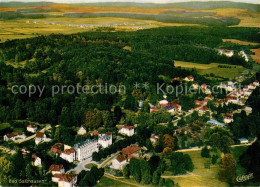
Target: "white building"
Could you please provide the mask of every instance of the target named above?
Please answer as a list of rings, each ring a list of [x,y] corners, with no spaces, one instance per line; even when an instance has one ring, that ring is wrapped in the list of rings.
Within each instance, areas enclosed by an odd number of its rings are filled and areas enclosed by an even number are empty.
[[[34,123],[30,123],[27,127],[27,131],[29,132],[36,133],[37,131],[37,125]]]
[[[73,173],[68,173],[64,174],[55,174],[52,178],[52,182],[54,182],[58,183],[58,187],[72,187],[76,186],[77,179],[77,175]]]
[[[259,82],[260,81],[256,80],[252,83],[256,86],[259,86]]]
[[[110,147],[108,146],[112,145],[112,134],[110,133],[106,133],[104,134],[100,134],[98,138],[98,144],[103,148]]]
[[[83,126],[81,126],[77,133],[79,135],[85,135],[87,132]]]
[[[223,120],[225,124],[228,124],[234,121],[233,118],[233,114],[224,114],[223,116]]]
[[[4,141],[15,141],[19,139],[25,139],[26,138],[25,134],[18,132],[13,132],[4,136]]]
[[[35,143],[36,145],[47,140],[47,139],[46,135],[42,132],[38,132],[35,137]]]
[[[64,165],[58,165],[52,164],[49,169],[49,173],[50,172],[53,174],[51,175],[59,174],[63,174],[65,171],[64,167],[62,166]]]
[[[71,163],[72,162],[76,160],[76,152],[74,148],[68,148],[70,149],[65,149],[65,150],[61,152],[60,157],[64,159],[65,160],[66,160]]]
[[[134,127],[132,126],[128,126],[124,125],[119,131],[119,133],[127,136],[133,136],[134,134]]]
[[[74,147],[76,151],[76,159],[79,161],[87,160],[88,159],[92,159],[92,153],[94,152],[98,152],[98,141],[93,139],[94,140],[89,139],[85,141],[80,143],[76,144]]]
[[[194,78],[191,74],[190,76],[184,78],[184,81],[191,82],[195,81],[194,80]]]
[[[111,167],[118,170],[124,169],[122,168],[127,164],[127,160],[125,156],[126,155],[118,155],[117,157],[112,160],[112,165]]]
[[[234,51],[232,50],[219,49],[218,51],[220,55],[224,55],[230,57],[232,57],[234,55]]]
[[[249,143],[248,139],[244,138],[239,138],[241,139],[238,139],[241,145],[242,144],[248,144]]]
[[[40,166],[41,164],[41,158],[36,156],[37,155],[32,155],[33,160],[34,158],[33,165],[36,166]]]

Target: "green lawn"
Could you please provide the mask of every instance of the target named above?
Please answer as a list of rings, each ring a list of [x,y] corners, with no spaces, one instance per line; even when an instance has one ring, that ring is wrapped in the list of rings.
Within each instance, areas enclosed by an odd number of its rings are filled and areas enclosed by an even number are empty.
[[[210,164],[210,169],[206,169],[204,168],[204,164],[207,160],[207,158],[205,158],[201,157],[200,152],[202,151],[189,151],[191,152],[186,152],[183,154],[189,154],[191,157],[194,165],[194,169],[191,173],[191,175],[184,175],[171,177],[174,181],[174,182],[179,184],[181,187],[194,186],[228,186],[227,184],[218,180],[218,176],[217,175],[220,167],[221,166],[217,164],[215,165]]]
[[[221,77],[226,78],[232,79],[241,74],[247,68],[245,68],[241,66],[235,65],[221,64],[217,63],[205,64],[194,63],[190,62],[178,61],[174,61],[176,67],[180,67],[184,68],[193,69],[191,68],[197,69],[198,73],[202,75],[209,74],[213,73],[214,74]],[[227,65],[231,67],[233,68],[219,68],[218,65]]]
[[[6,128],[10,127],[12,126],[8,123],[1,123],[0,126],[0,130],[2,130]]]
[[[231,149],[233,155],[236,162],[236,173],[237,177],[239,175],[246,174],[246,169],[239,165],[238,163],[240,155],[241,155],[247,150],[248,146],[238,146],[240,147],[235,147]]]
[[[99,187],[108,187],[112,186],[123,187],[128,187],[126,186],[131,187],[134,185],[128,185],[124,183],[108,178],[105,176],[103,176],[100,181],[96,186]]]

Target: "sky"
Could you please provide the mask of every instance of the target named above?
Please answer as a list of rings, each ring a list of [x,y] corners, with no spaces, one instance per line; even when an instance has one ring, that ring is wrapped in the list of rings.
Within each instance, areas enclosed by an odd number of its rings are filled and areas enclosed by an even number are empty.
[[[8,2],[12,1],[27,2],[45,1],[51,2],[66,3],[85,3],[102,2],[131,2],[148,3],[169,3],[180,2],[197,1],[212,1],[210,0],[0,0],[0,2]],[[260,0],[233,0],[231,1],[239,2],[252,3],[256,3],[260,4]],[[213,0],[216,1],[221,1],[219,0]]]

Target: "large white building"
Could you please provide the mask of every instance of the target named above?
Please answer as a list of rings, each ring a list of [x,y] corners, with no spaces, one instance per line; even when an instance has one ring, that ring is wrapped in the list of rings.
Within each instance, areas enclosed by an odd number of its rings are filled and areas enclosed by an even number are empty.
[[[76,151],[76,159],[79,161],[83,161],[88,159],[92,159],[92,153],[94,152],[98,152],[98,141],[93,139],[94,140],[89,139],[88,140],[81,142],[75,145],[74,147]]]
[[[25,134],[18,132],[13,132],[4,136],[4,141],[15,141],[19,139],[25,139],[26,138]]]
[[[112,134],[110,133],[106,133],[104,134],[100,134],[98,138],[98,144],[103,148],[110,147],[108,146],[112,145]]]

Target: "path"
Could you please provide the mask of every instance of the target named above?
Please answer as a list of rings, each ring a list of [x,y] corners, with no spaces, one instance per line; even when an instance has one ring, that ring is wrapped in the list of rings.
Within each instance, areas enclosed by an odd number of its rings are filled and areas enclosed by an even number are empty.
[[[116,177],[109,175],[105,173],[104,176],[110,179],[123,183],[128,185],[140,187],[141,185],[140,184],[136,184],[122,180],[121,180]]]
[[[14,143],[18,143],[19,144],[32,139],[35,138],[36,134],[32,134],[34,135],[28,137],[24,139],[21,139],[14,141]],[[39,132],[45,132],[43,131],[47,130],[51,128],[51,125],[47,125],[47,126],[40,130]]]

